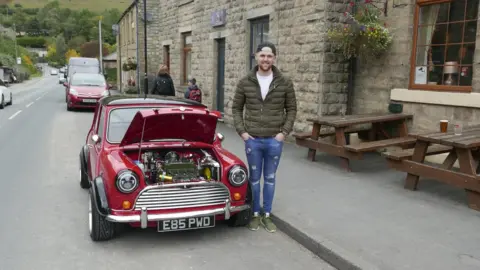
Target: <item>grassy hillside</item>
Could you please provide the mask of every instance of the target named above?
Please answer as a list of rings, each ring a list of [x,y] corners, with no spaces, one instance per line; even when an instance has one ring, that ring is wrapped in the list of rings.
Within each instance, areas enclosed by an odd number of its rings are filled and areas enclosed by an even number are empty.
[[[92,11],[101,12],[107,9],[112,8],[116,8],[123,12],[130,4],[133,0],[57,0],[61,3],[61,8],[65,8],[76,9],[76,10],[85,8]],[[41,8],[51,0],[14,0],[12,4],[17,4],[15,3],[21,4],[25,8]]]

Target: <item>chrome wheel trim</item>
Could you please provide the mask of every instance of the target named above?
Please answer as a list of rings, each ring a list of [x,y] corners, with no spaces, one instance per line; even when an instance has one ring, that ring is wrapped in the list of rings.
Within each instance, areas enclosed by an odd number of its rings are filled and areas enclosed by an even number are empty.
[[[93,222],[92,219],[92,206],[91,195],[90,192],[88,197],[89,199],[89,203],[88,218],[89,228],[89,232],[92,233]]]

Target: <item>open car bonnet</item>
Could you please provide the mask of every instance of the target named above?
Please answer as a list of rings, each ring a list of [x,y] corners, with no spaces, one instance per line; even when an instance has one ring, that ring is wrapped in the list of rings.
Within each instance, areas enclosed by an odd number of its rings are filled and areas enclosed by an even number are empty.
[[[138,111],[133,118],[120,143],[121,146],[137,143],[141,141],[146,142],[175,139],[184,140],[194,142],[213,143],[213,141],[219,116],[217,113],[203,109],[184,107],[173,107],[169,108],[147,109]]]

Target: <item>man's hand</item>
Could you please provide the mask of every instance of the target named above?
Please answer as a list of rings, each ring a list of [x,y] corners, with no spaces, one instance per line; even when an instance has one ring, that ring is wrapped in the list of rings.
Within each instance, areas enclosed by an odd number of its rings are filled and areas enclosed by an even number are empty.
[[[246,132],[243,132],[241,136],[244,141],[248,140],[250,138],[251,139],[255,139]]]
[[[278,133],[275,137],[276,140],[281,142],[284,141],[285,137],[284,133]]]

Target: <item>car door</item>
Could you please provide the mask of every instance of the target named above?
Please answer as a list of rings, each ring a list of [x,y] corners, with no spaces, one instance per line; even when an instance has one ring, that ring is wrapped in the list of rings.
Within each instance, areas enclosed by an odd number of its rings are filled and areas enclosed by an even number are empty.
[[[89,154],[88,170],[92,181],[99,174],[98,169],[98,157],[101,152],[104,138],[103,137],[103,133],[105,125],[105,107],[99,107],[99,114],[97,118],[98,119],[95,127],[93,128],[91,133],[89,134],[87,143]],[[99,139],[95,142],[95,134]]]

